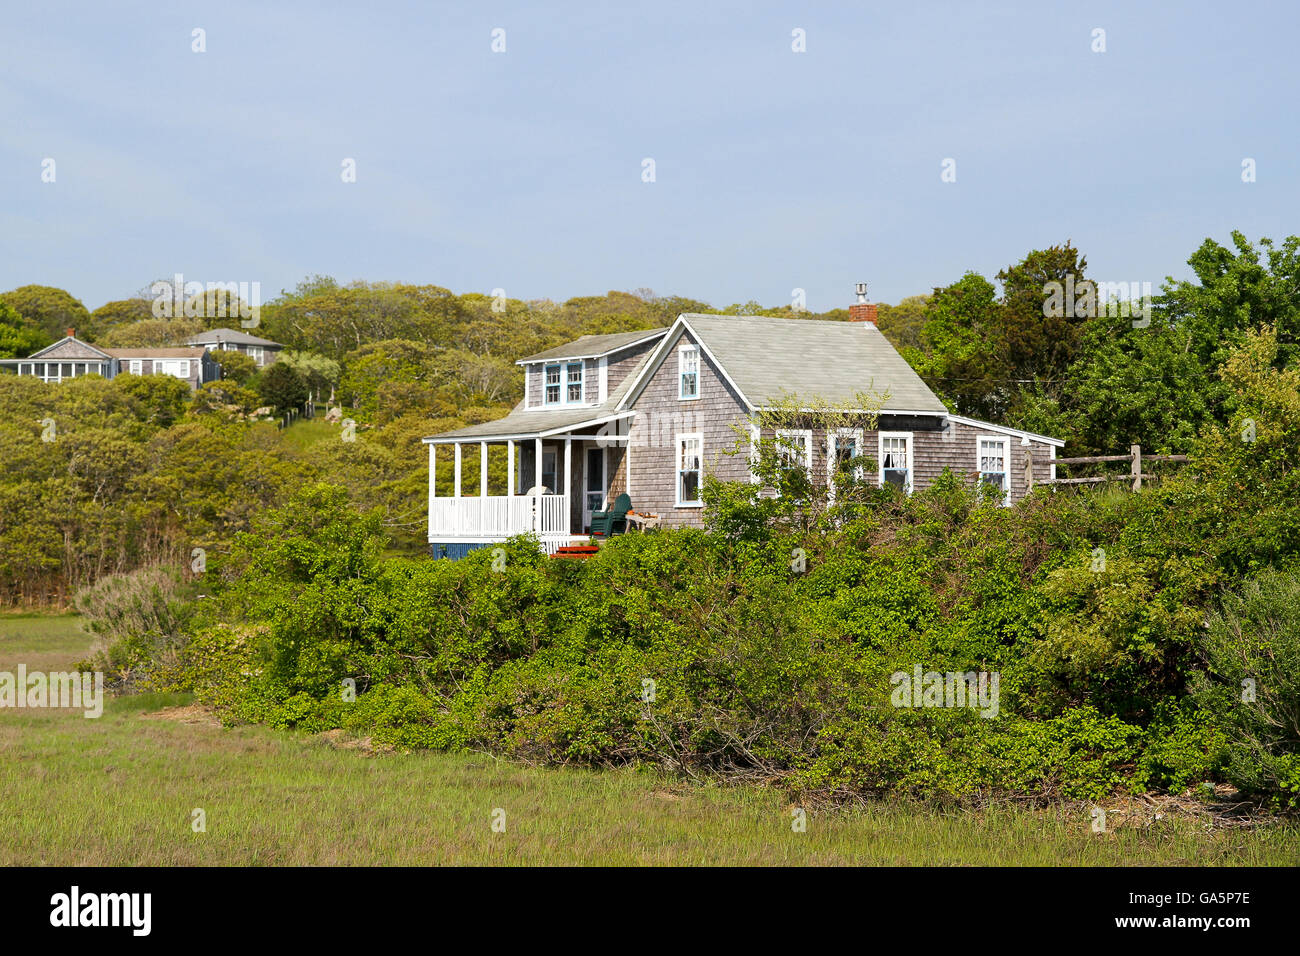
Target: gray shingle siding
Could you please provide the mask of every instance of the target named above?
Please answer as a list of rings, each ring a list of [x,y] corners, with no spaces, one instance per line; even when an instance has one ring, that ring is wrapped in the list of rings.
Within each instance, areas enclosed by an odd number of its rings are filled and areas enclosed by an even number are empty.
[[[677,435],[688,433],[702,433],[703,473],[727,480],[744,480],[749,474],[745,455],[725,455],[724,451],[735,446],[737,434],[731,425],[747,421],[743,401],[706,356],[700,356],[700,399],[680,401],[676,350],[682,339],[693,341],[684,332],[660,367],[650,378],[634,407],[638,413],[630,431],[631,485],[630,497],[635,510],[659,514],[665,527],[702,524],[701,507],[676,507],[677,457]]]

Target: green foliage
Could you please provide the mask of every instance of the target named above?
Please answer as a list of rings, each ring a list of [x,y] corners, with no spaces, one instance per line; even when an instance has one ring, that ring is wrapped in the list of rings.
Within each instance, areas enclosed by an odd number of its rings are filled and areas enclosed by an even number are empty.
[[[308,386],[298,371],[288,364],[276,362],[264,370],[256,381],[256,388],[264,404],[273,408],[277,413],[282,414],[292,409],[300,409],[309,397]]]
[[[25,357],[32,354],[51,343],[52,339],[35,320],[24,317],[4,299],[0,297],[0,358]]]
[[[1199,644],[1208,669],[1193,684],[1197,702],[1227,730],[1226,778],[1249,794],[1271,794],[1278,803],[1292,808],[1300,806],[1300,575],[1271,570],[1262,572],[1234,593],[1225,595],[1220,609],[1212,616]]]
[[[232,349],[218,349],[210,353],[213,359],[220,368],[221,379],[237,385],[246,387],[250,385],[258,372],[256,360],[246,353]]]
[[[0,294],[0,300],[7,304],[25,319],[41,330],[48,341],[55,341],[64,337],[69,328],[76,329],[81,337],[93,334],[91,315],[82,303],[66,291],[57,288],[37,285],[28,285]]]
[[[104,670],[110,682],[120,687],[136,685],[140,672],[175,665],[179,648],[185,644],[184,627],[193,610],[185,600],[189,592],[176,568],[156,566],[122,574],[108,575],[76,593],[75,606],[91,632],[96,635],[98,648],[84,669]]]

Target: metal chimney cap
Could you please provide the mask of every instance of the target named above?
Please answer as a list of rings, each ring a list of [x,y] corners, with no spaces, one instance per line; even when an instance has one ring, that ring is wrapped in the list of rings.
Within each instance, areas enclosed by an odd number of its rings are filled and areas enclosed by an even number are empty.
[[[858,282],[856,285],[856,292],[859,303],[867,303],[867,293],[868,287],[866,282]]]

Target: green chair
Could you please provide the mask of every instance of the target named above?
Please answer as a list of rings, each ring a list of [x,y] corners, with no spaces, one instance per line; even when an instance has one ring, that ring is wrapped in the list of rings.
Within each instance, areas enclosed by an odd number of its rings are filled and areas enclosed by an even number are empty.
[[[613,507],[610,511],[603,511],[593,512],[591,520],[591,532],[593,536],[604,537],[611,537],[625,532],[627,523],[626,516],[631,509],[630,497],[624,492],[616,498]]]

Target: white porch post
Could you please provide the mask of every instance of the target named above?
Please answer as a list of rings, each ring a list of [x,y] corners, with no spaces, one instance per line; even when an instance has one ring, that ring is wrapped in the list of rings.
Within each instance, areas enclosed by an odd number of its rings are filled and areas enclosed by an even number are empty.
[[[571,460],[571,450],[572,438],[566,436],[564,446],[564,523],[571,526],[572,522],[571,511],[571,503],[570,499],[572,487]]]
[[[454,497],[460,498],[462,487],[461,481],[462,465],[462,451],[460,442],[454,442]]]
[[[625,443],[624,465],[625,475],[625,490],[635,507],[635,500],[631,498],[633,494],[632,473],[632,458],[631,454],[633,442],[631,438],[631,434],[633,426],[633,420],[627,420],[627,432],[628,439]]]
[[[543,451],[542,440],[539,436],[535,441],[535,478],[534,487],[538,490],[534,496],[534,531],[540,535],[542,527],[542,493],[541,489],[542,481],[542,459]]]
[[[434,512],[436,493],[436,444],[430,442],[429,447],[429,479],[428,500],[429,504],[428,513],[428,536],[432,537],[434,533]]]
[[[507,498],[514,497],[515,479],[515,455],[516,453],[514,440],[508,440],[507,445],[508,449],[507,480]]]
[[[486,498],[488,494],[488,459],[487,442],[480,442],[480,498]]]

